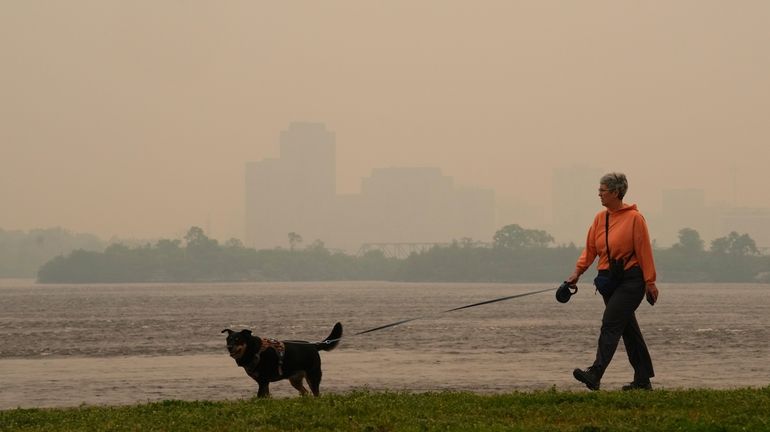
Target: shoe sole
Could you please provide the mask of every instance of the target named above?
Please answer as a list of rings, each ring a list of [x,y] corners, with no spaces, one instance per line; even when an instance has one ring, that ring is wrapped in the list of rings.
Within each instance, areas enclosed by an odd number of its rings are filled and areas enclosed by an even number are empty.
[[[573,374],[574,378],[584,384],[585,384],[588,389],[594,391],[599,391],[599,385],[595,384],[590,380],[585,372],[579,369],[574,369]]]

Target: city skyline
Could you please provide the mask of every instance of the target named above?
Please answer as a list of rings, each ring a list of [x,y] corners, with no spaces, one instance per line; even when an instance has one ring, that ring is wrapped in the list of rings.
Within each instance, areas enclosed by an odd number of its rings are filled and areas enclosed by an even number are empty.
[[[438,167],[393,167],[373,169],[370,176],[361,179],[361,192],[353,194],[338,194],[336,187],[336,133],[328,129],[324,123],[293,122],[280,134],[280,157],[247,163],[245,169],[245,242],[248,246],[264,249],[286,246],[289,232],[299,235],[309,242],[321,241],[330,248],[355,252],[366,243],[401,243],[408,242],[435,243],[464,238],[484,239],[494,230],[495,208],[493,190],[456,185],[452,177],[445,176]]]
[[[223,241],[230,238],[239,238],[248,246],[260,248],[288,247],[288,232],[306,235],[305,242],[321,241],[334,249],[354,252],[366,243],[443,243],[464,239],[488,243],[497,229],[509,224],[517,224],[529,229],[543,229],[555,236],[555,244],[582,243],[586,224],[600,208],[596,201],[584,199],[583,191],[592,191],[606,170],[582,164],[553,168],[550,186],[550,209],[532,207],[528,202],[520,200],[513,203],[498,199],[495,190],[474,185],[455,184],[454,176],[444,174],[439,166],[403,166],[373,167],[369,175],[361,178],[359,190],[350,194],[337,191],[336,132],[317,122],[291,122],[279,135],[278,156],[245,163],[244,223],[241,235],[219,235],[211,230],[212,222],[210,218],[200,225],[208,235]],[[658,246],[669,247],[677,241],[678,231],[683,228],[695,228],[707,242],[730,232],[748,233],[765,253],[770,247],[770,208],[733,206],[729,203],[708,200],[704,189],[692,188],[659,190],[661,203],[659,211],[644,212],[651,226],[657,228],[652,237]],[[371,190],[381,189],[380,197],[396,194],[402,190],[428,187],[437,180],[445,185],[440,188],[486,193],[489,198],[474,199],[483,206],[492,206],[491,215],[481,216],[486,229],[455,230],[425,229],[432,220],[442,221],[439,214],[425,212],[423,225],[416,230],[405,225],[407,221],[416,220],[414,214],[401,221],[400,231],[410,233],[402,235],[364,235],[360,234],[387,225],[387,217],[365,227],[355,218],[371,218],[372,214],[362,215],[361,200],[368,200],[369,207],[378,195]],[[285,196],[285,203],[253,201],[252,205],[283,208],[272,216],[273,221],[270,229],[262,228],[260,236],[270,232],[262,241],[255,241],[257,234],[249,234],[249,216],[250,183],[280,192],[275,196]],[[290,187],[275,182],[288,177],[302,179]],[[305,219],[292,217],[308,213],[320,222],[310,226]],[[379,212],[383,214],[388,205],[399,202],[380,199]],[[157,236],[179,238],[188,227],[179,227],[177,233]],[[272,229],[278,220],[289,223],[285,228]],[[270,212],[251,211],[262,219]],[[354,231],[343,235],[335,226]],[[318,144],[322,147],[314,151],[307,143]],[[292,202],[300,207],[287,207],[286,202]],[[418,194],[414,204],[425,198]],[[123,240],[135,238],[142,236],[126,236]],[[418,229],[433,233],[423,235]],[[320,169],[320,174],[307,174]]]

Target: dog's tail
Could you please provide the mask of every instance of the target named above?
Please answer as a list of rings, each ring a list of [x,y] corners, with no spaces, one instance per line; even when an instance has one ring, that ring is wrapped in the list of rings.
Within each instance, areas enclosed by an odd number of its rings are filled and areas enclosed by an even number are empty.
[[[343,331],[341,323],[337,322],[334,326],[329,336],[322,341],[315,344],[318,350],[329,351],[333,350],[339,343],[342,337]]]

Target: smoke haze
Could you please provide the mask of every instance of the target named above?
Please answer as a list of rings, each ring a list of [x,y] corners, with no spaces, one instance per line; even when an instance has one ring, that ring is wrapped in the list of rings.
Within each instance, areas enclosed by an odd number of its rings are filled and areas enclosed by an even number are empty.
[[[551,219],[553,171],[574,165],[627,173],[630,183],[627,201],[638,203],[645,215],[660,212],[663,189],[703,189],[707,203],[770,208],[770,169],[770,8],[769,1],[675,1],[390,1],[386,2],[136,1],[71,0],[66,2],[5,1],[0,4],[0,228],[24,230],[57,225],[106,237],[175,237],[192,225],[207,227],[218,238],[243,237],[245,163],[278,156],[280,133],[295,121],[321,122],[336,135],[337,193],[358,193],[363,179],[380,167],[438,167],[458,184],[494,189],[497,205],[544,209],[531,218]],[[593,184],[582,199],[600,207]]]

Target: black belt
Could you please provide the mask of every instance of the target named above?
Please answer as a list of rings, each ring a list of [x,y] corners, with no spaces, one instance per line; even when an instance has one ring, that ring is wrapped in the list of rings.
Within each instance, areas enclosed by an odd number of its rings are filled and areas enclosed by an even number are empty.
[[[643,273],[640,266],[636,265],[624,270],[624,274],[623,275],[624,279],[627,278],[643,277]],[[598,270],[598,274],[604,276],[609,276],[610,272],[608,268],[603,270]]]

